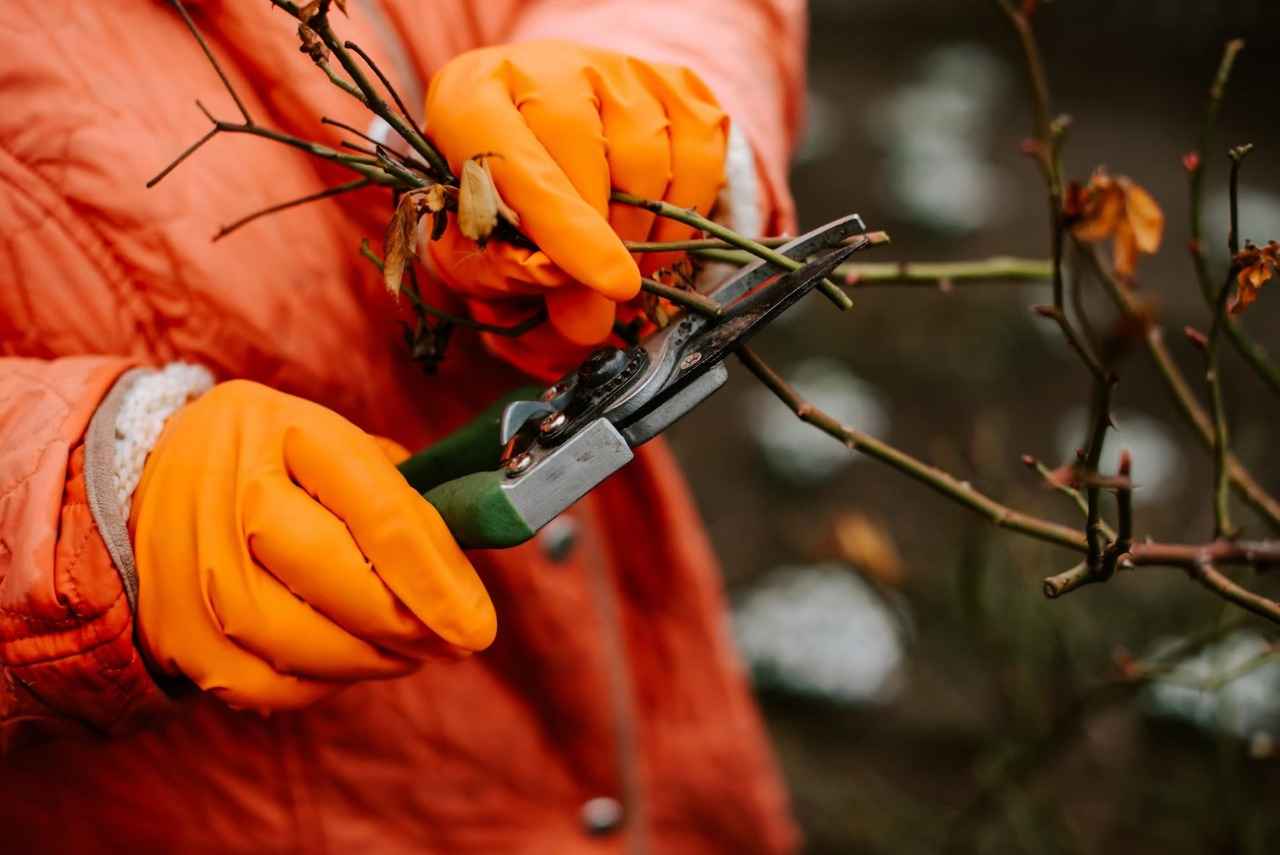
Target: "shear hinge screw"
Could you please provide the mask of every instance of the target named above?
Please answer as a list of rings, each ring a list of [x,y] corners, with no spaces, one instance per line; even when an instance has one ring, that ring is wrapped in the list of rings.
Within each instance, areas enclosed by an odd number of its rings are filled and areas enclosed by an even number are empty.
[[[697,365],[701,361],[702,357],[701,353],[696,351],[685,356],[682,360],[679,365],[680,370],[686,371]]]
[[[562,412],[557,412],[545,418],[540,425],[540,429],[542,433],[550,433],[562,427],[567,421],[566,415]]]
[[[507,477],[515,477],[526,471],[532,464],[532,456],[527,452],[518,455],[507,462],[505,469]]]

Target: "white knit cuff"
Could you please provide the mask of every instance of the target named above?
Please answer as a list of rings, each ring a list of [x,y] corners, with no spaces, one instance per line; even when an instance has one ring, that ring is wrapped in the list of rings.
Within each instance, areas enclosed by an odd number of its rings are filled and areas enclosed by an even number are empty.
[[[114,421],[115,433],[112,496],[127,519],[132,494],[140,480],[146,457],[154,446],[168,418],[191,399],[210,389],[214,382],[212,374],[204,366],[175,362],[138,380],[124,398]]]
[[[136,608],[137,586],[136,566],[127,528],[132,494],[140,479],[147,456],[156,443],[168,418],[178,409],[213,386],[213,375],[203,367],[185,363],[172,363],[158,371],[138,369],[128,372],[119,379],[99,406],[90,423],[85,440],[85,475],[87,499],[95,523],[121,578],[130,606]]]
[[[731,122],[725,162],[726,183],[720,194],[717,209],[719,218],[724,218],[724,223],[741,234],[752,237],[760,236],[764,227],[761,202],[760,183],[754,153],[744,133],[738,124]]]
[[[760,184],[753,151],[745,135],[736,123],[731,123],[725,162],[726,182],[719,195],[713,214],[715,221],[749,237],[759,237],[764,228],[760,194]],[[735,265],[713,262],[703,265],[698,274],[695,285],[698,291],[708,293],[738,270]]]

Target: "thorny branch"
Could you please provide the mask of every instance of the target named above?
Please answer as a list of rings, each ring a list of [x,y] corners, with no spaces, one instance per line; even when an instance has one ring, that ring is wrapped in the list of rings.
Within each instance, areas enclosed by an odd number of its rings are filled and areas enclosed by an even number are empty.
[[[1190,209],[1190,238],[1188,246],[1202,294],[1207,306],[1214,308],[1215,290],[1204,247],[1203,220],[1203,186],[1208,164],[1209,146],[1235,61],[1244,46],[1243,39],[1233,39],[1226,44],[1219,67],[1212,83],[1197,148],[1183,159],[1188,176]],[[1238,352],[1255,372],[1276,394],[1280,395],[1280,367],[1271,361],[1265,349],[1245,332],[1237,320],[1227,315],[1224,322],[1225,332]]]

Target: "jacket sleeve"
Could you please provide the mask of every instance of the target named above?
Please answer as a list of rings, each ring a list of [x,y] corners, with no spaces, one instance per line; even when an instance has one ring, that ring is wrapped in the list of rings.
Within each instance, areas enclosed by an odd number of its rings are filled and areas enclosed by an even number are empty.
[[[92,415],[117,378],[132,365],[130,360],[114,357],[75,357],[53,360],[0,358],[0,752],[32,739],[71,733],[115,733],[165,705],[164,695],[150,677],[133,642],[133,617],[120,579],[90,511],[85,491],[84,436]]]
[[[687,66],[699,74],[715,93],[731,118],[743,131],[755,154],[758,173],[763,180],[766,226],[773,231],[794,229],[794,209],[787,183],[788,162],[802,117],[807,18],[805,0],[543,0],[517,4],[508,41],[548,38],[568,39],[657,61]]]

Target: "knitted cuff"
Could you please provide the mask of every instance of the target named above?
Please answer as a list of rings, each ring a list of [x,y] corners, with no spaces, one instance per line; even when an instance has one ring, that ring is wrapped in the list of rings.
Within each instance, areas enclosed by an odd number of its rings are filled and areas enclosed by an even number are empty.
[[[127,526],[132,495],[141,477],[146,458],[158,439],[168,418],[178,409],[213,386],[213,375],[201,366],[176,362],[160,370],[138,369],[127,372],[114,385],[93,416],[85,438],[85,475],[87,498],[94,521],[118,572],[131,608],[136,610],[137,572]]]

